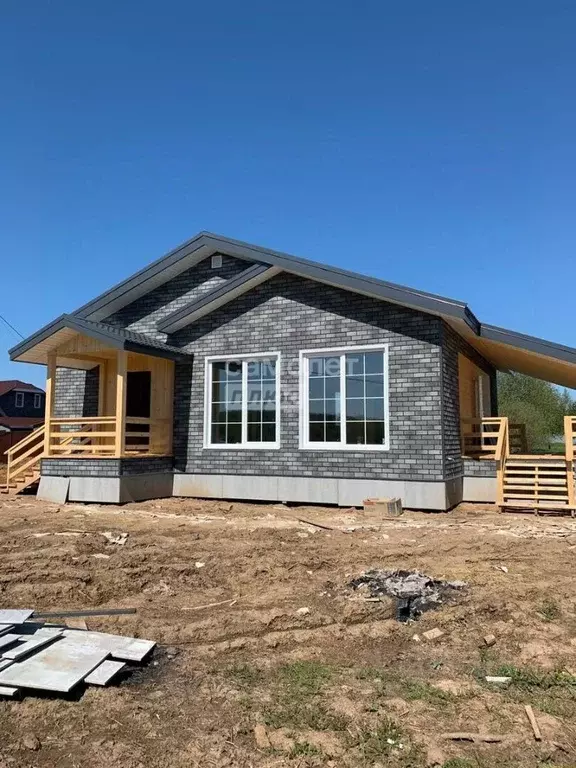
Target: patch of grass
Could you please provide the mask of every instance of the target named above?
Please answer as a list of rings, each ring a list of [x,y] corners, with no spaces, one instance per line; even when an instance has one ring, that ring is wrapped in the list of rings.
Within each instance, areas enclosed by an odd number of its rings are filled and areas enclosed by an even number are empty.
[[[433,705],[440,706],[445,706],[449,703],[454,701],[455,698],[453,694],[441,690],[427,683],[419,681],[409,681],[406,685],[406,698],[409,700],[421,700]]]
[[[279,697],[272,706],[266,709],[263,714],[265,725],[274,728],[284,728],[319,730],[344,731],[348,726],[348,721],[342,716],[330,712],[319,702],[307,702],[298,697]]]
[[[281,681],[293,691],[305,695],[315,695],[319,693],[323,686],[330,678],[332,674],[332,669],[326,665],[312,661],[300,661],[282,666],[279,670],[279,677]]]
[[[442,768],[477,768],[477,764],[471,760],[466,758],[451,758],[443,764]]]
[[[527,667],[519,667],[504,664],[500,666],[494,674],[497,676],[506,676],[511,678],[509,685],[519,689],[528,690],[536,688],[546,690],[557,687],[572,689],[576,692],[576,678],[567,672],[559,671],[550,672],[535,668]]]
[[[549,622],[559,619],[562,614],[562,612],[558,604],[553,599],[547,598],[539,605],[538,612],[544,621]]]
[[[308,742],[304,741],[302,742],[296,742],[292,748],[289,754],[289,758],[306,757],[322,756],[322,751],[315,746]]]
[[[377,762],[381,762],[386,765],[393,765],[399,768],[415,768],[421,764],[422,751],[420,747],[411,743],[397,723],[388,717],[384,717],[380,721],[378,726],[374,729],[363,729],[358,731],[351,737],[349,746],[357,750],[363,765],[372,765]]]
[[[365,666],[367,667],[359,667],[355,672],[355,677],[359,680],[372,680],[378,678],[383,679],[386,674],[386,672],[383,668]]]
[[[228,668],[224,672],[224,674],[235,682],[239,686],[243,688],[251,688],[262,682],[264,675],[260,669],[246,664],[238,664]]]

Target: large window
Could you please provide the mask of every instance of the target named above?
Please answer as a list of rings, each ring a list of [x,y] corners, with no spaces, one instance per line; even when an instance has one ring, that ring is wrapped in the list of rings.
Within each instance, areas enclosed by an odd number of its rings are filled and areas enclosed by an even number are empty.
[[[301,396],[302,404],[301,447],[316,449],[386,450],[389,446],[388,425],[388,352],[385,346],[352,349],[308,351],[301,353]]]
[[[279,448],[279,354],[272,354],[222,358],[208,358],[206,362],[206,409],[205,446],[219,448],[233,447],[240,448]]]

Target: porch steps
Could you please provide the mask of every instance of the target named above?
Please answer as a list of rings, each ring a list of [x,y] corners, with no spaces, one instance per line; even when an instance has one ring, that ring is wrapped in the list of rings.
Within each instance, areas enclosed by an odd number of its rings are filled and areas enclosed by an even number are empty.
[[[17,480],[13,480],[6,484],[0,485],[0,494],[7,495],[15,495],[39,482],[40,476],[40,463],[32,468],[26,474],[19,476]]]
[[[574,508],[571,504],[571,495],[568,484],[574,480],[566,461],[555,456],[513,455],[505,460],[499,504],[500,508],[532,509],[537,513],[540,510],[570,510],[574,516]]]
[[[5,452],[8,458],[7,473],[7,482],[0,486],[0,494],[7,495],[15,495],[39,482],[40,476],[41,460],[43,453],[45,426],[41,425],[26,437]]]

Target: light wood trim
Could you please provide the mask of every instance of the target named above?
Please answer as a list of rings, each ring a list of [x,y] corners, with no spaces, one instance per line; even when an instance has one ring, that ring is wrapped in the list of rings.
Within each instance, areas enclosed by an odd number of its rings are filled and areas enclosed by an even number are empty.
[[[83,424],[88,423],[86,424],[92,423],[96,424],[101,423],[113,423],[117,420],[115,416],[99,416],[97,417],[63,417],[53,418],[50,422],[54,425]]]
[[[44,425],[45,429],[44,442],[44,455],[50,456],[50,441],[51,421],[53,417],[55,396],[56,360],[56,353],[50,353],[47,357],[47,373],[46,386],[45,409],[45,420]]]
[[[59,431],[50,433],[51,438],[86,438],[115,438],[115,432],[114,430],[98,432],[88,430],[90,431],[67,431],[63,432]]]
[[[52,445],[52,452],[65,452],[69,454],[79,451],[84,452],[91,452],[92,455],[96,456],[100,453],[105,452],[109,452],[114,453],[116,449],[116,445],[97,445],[75,444],[71,443],[66,445]]]
[[[566,468],[566,474],[568,490],[569,504],[572,508],[576,508],[576,491],[574,485],[575,480],[574,475],[574,434],[576,423],[576,418],[572,416],[565,416],[564,421],[565,450]]]
[[[4,452],[4,453],[10,457],[26,446],[31,442],[38,438],[40,432],[44,431],[44,425],[41,425],[28,435],[17,443],[12,446]]]
[[[126,393],[127,371],[127,353],[123,350],[119,350],[117,354],[116,385],[116,404],[115,413],[116,419],[115,442],[115,455],[120,458],[124,452],[126,423]]]

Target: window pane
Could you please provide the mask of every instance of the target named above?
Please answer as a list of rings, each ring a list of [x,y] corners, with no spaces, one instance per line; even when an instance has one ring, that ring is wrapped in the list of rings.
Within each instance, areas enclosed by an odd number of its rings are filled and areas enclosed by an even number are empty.
[[[235,403],[240,406],[242,399],[242,387],[240,382],[231,382],[226,385],[226,398],[227,402],[231,402]]]
[[[384,421],[384,400],[381,398],[377,398],[373,399],[366,399],[366,419],[369,420],[380,421]]]
[[[312,376],[309,380],[309,398],[313,399],[324,398],[324,379],[318,377],[312,378]]]
[[[248,382],[247,387],[247,396],[248,404],[260,403],[262,399],[262,384],[259,382]]]
[[[340,378],[339,377],[335,378],[325,378],[325,398],[334,398],[340,395]]]
[[[364,377],[346,377],[346,396],[349,398],[359,398],[364,397]]]
[[[324,369],[326,377],[334,378],[339,378],[340,376],[341,361],[340,356],[333,356],[324,358]]]
[[[309,417],[310,421],[324,421],[324,400],[310,400],[309,407]]]
[[[364,355],[361,353],[352,353],[346,355],[346,376],[359,376],[363,375],[364,371]]]
[[[247,412],[247,421],[250,423],[259,422],[262,420],[261,415],[261,404],[249,404]]]
[[[365,440],[364,434],[365,422],[357,422],[351,421],[346,423],[346,440],[347,444],[364,444]]]
[[[228,413],[228,423],[232,422],[237,423],[241,422],[241,418],[242,412],[240,408],[235,407],[229,408]]]
[[[259,423],[257,424],[249,424],[247,430],[248,428],[247,436],[248,442],[261,442],[262,438],[262,427]]]
[[[366,374],[371,374],[378,373],[382,374],[384,369],[384,354],[381,352],[369,352],[364,354],[365,360],[365,370]]]
[[[212,408],[212,422],[224,422],[226,419],[226,404],[222,403],[213,403]]]
[[[262,442],[274,442],[276,439],[276,429],[275,424],[270,423],[266,424],[266,423],[262,425]]]
[[[384,379],[382,375],[366,375],[366,397],[370,398],[373,397],[378,397],[382,398],[384,395]]]
[[[324,401],[325,413],[325,417],[326,421],[335,421],[339,420],[340,416],[340,399],[332,399]]]
[[[226,363],[222,362],[212,363],[212,377],[213,381],[222,381],[226,379]]]
[[[276,402],[263,402],[262,413],[262,420],[265,422],[274,422],[276,417]]]
[[[324,422],[312,422],[309,426],[309,438],[310,442],[324,442]]]
[[[339,422],[326,422],[326,442],[340,442],[341,431]]]
[[[275,379],[276,375],[276,360],[265,360],[261,362],[261,374],[263,379]]]
[[[227,436],[227,444],[236,444],[241,442],[241,424],[234,423],[228,425]]]
[[[275,380],[270,382],[263,382],[262,387],[262,393],[261,400],[274,401],[276,398],[276,391]]]
[[[241,378],[242,366],[241,362],[232,361],[227,364],[227,379],[230,381],[240,380]]]
[[[366,422],[367,443],[374,445],[382,445],[385,441],[385,425],[383,421],[381,422]]]
[[[218,382],[214,381],[212,385],[212,398],[213,402],[221,402],[226,400],[226,384],[223,382]]]
[[[347,399],[346,404],[346,419],[351,421],[354,420],[364,420],[365,416],[365,401],[362,399]]]
[[[216,423],[212,425],[211,442],[219,444],[226,442],[226,424],[220,423]]]
[[[260,381],[261,377],[260,366],[260,360],[249,360],[246,364],[246,373],[249,381]]]
[[[324,376],[324,358],[318,357],[320,358],[309,358],[309,373],[310,377],[320,376]]]

